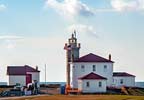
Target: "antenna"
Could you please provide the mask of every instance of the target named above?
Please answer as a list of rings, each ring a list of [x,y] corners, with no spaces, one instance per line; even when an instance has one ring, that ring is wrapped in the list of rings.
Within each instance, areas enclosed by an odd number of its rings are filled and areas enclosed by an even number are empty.
[[[76,39],[76,30],[74,30],[74,33]]]
[[[45,86],[46,84],[46,63],[45,65]]]

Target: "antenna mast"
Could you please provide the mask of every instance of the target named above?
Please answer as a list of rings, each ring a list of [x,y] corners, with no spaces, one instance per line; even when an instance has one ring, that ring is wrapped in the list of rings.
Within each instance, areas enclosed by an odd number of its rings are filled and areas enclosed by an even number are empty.
[[[45,85],[46,83],[46,63],[45,65]]]
[[[76,39],[76,30],[74,30],[74,33]]]

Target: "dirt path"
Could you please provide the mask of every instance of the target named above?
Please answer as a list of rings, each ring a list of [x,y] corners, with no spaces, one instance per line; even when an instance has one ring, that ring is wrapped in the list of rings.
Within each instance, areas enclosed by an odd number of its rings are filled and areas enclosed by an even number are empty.
[[[10,97],[0,98],[0,100],[144,100],[144,96],[138,96],[122,95],[38,95],[34,96],[28,96],[14,97]]]
[[[31,96],[24,96],[12,97],[4,97],[0,98],[0,100],[12,100],[25,98],[31,98],[35,97],[48,96],[46,95],[35,95]]]

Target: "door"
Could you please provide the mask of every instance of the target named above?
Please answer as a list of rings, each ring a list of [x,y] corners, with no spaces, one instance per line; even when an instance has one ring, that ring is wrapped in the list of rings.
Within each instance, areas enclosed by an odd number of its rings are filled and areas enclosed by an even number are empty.
[[[26,86],[28,83],[32,83],[32,75],[31,74],[27,74],[26,77]]]

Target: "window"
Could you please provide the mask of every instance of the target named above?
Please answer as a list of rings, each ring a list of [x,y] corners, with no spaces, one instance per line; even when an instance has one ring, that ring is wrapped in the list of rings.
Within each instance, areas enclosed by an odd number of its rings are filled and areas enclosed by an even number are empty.
[[[75,67],[76,66],[73,66],[73,70]]]
[[[123,84],[124,83],[122,78],[121,80],[120,78],[120,84]]]
[[[115,81],[115,79],[113,79],[113,84]]]
[[[96,71],[96,67],[97,66],[93,65],[93,71]]]
[[[90,87],[90,83],[88,82],[86,82],[86,87]]]
[[[104,72],[107,72],[107,65],[104,65]]]
[[[99,82],[99,87],[102,87],[102,82]]]
[[[81,69],[83,73],[85,70],[85,66],[83,65],[81,65]]]

